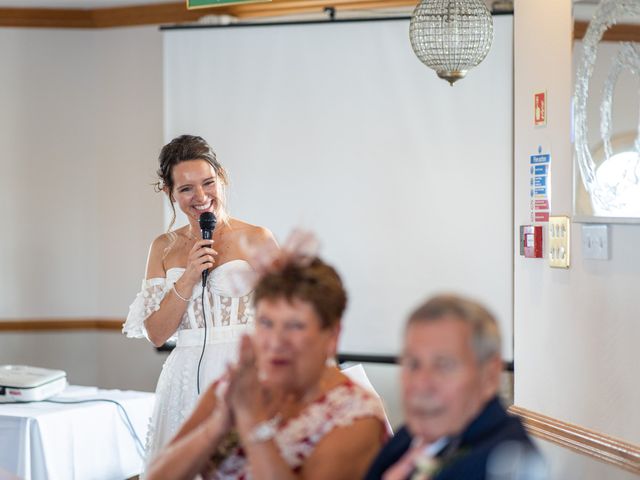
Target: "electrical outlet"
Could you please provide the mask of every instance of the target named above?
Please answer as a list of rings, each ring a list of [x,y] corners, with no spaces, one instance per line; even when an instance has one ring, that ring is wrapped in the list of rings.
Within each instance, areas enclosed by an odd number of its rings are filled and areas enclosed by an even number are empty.
[[[608,226],[606,225],[586,224],[582,226],[582,235],[583,255],[585,259],[609,260],[608,236]]]
[[[549,233],[549,239],[548,243],[549,247],[548,257],[550,266],[554,268],[568,268],[570,264],[570,219],[566,216],[550,216],[548,225]]]

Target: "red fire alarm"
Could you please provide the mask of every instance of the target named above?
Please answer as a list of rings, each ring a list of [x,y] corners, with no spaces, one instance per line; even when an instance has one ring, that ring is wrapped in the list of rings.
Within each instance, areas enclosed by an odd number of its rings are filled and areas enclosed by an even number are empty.
[[[523,247],[524,255],[527,258],[543,258],[542,245],[542,237],[543,233],[542,226],[537,226],[528,225],[521,227],[521,243]]]
[[[547,121],[546,96],[546,91],[542,91],[540,92],[534,93],[534,125],[537,126],[546,125]]]

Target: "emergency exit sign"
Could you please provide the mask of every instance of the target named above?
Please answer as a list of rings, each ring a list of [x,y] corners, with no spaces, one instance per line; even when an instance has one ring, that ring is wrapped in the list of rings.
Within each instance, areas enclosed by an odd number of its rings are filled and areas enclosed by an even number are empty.
[[[264,3],[272,1],[270,0],[186,0],[187,8],[190,9],[212,7],[230,5],[236,4],[257,3]]]

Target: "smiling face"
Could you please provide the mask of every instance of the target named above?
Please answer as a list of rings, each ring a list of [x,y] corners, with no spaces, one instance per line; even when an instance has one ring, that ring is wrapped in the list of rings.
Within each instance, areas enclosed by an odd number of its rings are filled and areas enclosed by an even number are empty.
[[[442,437],[460,434],[497,392],[501,367],[500,357],[496,355],[483,362],[479,362],[472,347],[472,329],[470,325],[455,317],[448,316],[429,322],[414,322],[407,328],[401,369],[402,377],[403,401],[407,425],[412,434],[430,443]]]
[[[212,165],[206,161],[197,159],[180,162],[172,168],[173,188],[171,194],[172,199],[177,202],[181,210],[191,219],[197,222],[201,214],[205,212],[211,212],[219,216],[221,192],[220,183]]]
[[[294,298],[290,301],[284,297],[264,298],[258,301],[256,307],[254,343],[256,350],[260,372],[267,383],[294,393],[303,393],[318,383],[326,367],[326,360],[335,350],[339,329],[338,325],[322,328],[321,320],[311,303]]]

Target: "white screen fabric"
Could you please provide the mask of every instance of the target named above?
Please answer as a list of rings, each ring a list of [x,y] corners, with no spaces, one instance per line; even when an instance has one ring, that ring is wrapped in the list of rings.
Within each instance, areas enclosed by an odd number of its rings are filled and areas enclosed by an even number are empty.
[[[347,284],[349,301],[339,350],[346,353],[398,354],[406,315],[421,301],[437,292],[457,292],[477,298],[498,316],[504,337],[503,358],[512,359],[512,82],[512,16],[496,16],[494,43],[485,61],[452,87],[417,60],[408,41],[408,20],[182,29],[164,30],[164,103],[166,140],[185,133],[201,135],[212,145],[220,160],[230,173],[229,204],[233,216],[270,228],[281,242],[296,225],[316,231],[322,241],[322,256],[336,266]]]

